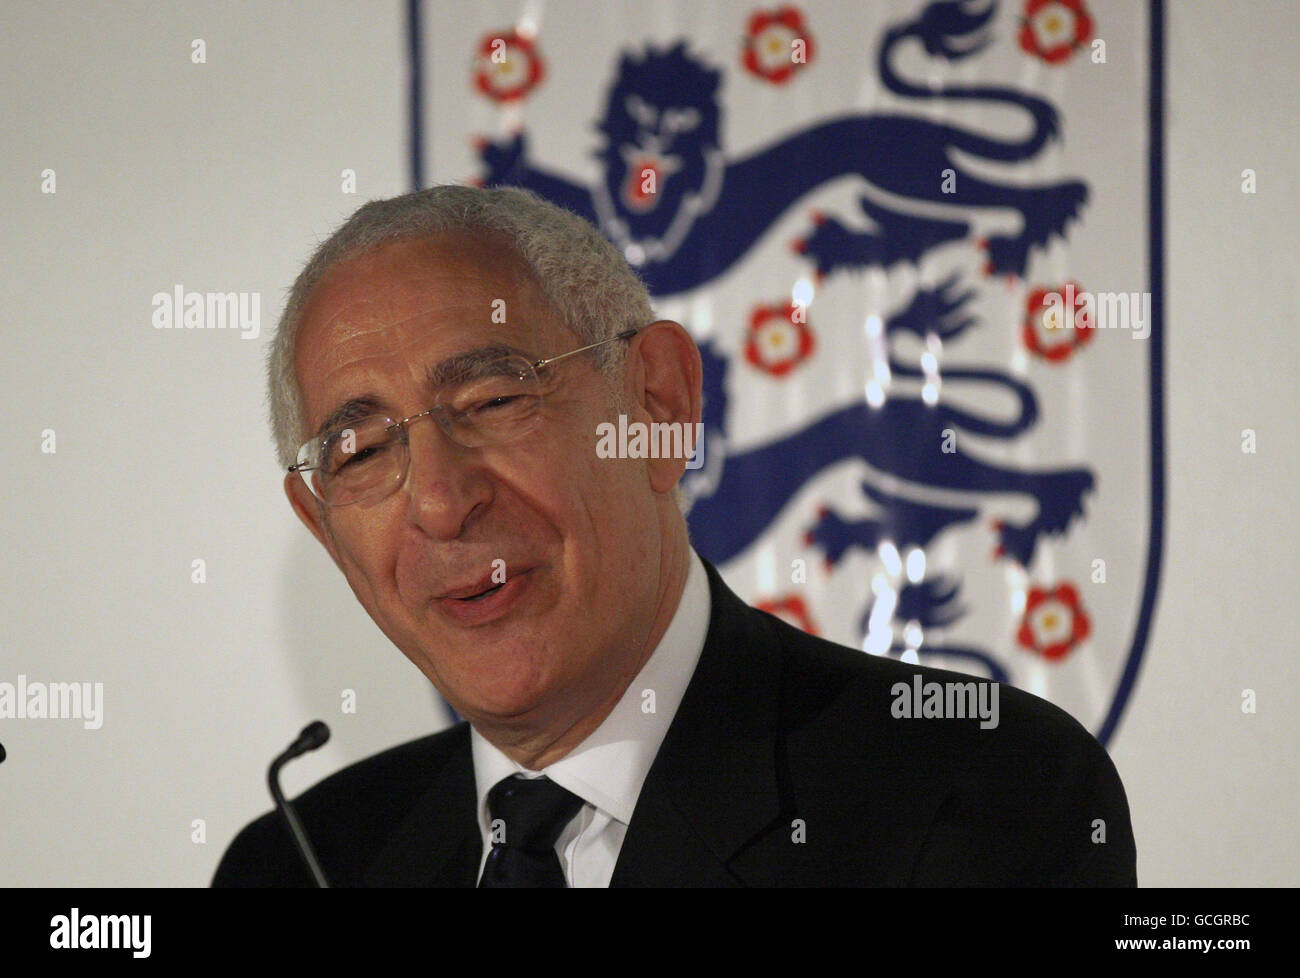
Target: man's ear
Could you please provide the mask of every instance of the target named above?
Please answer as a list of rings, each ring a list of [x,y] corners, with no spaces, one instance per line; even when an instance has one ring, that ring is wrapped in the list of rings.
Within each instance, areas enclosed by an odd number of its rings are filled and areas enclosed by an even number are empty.
[[[696,447],[698,424],[702,418],[702,365],[698,347],[688,331],[681,324],[668,320],[660,320],[642,328],[633,339],[629,349],[628,380],[632,387],[628,394],[642,422],[681,425],[682,445]],[[687,457],[646,459],[652,487],[656,492],[667,493],[679,482],[685,470]]]
[[[315,497],[297,473],[289,473],[285,475],[284,486],[285,492],[294,511],[300,520],[311,532],[338,564],[338,558],[332,540],[323,523],[323,504]]]

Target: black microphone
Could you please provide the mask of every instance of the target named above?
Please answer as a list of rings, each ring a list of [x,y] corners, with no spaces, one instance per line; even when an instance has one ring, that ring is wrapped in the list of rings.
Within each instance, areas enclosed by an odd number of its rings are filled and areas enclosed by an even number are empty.
[[[284,796],[279,785],[279,771],[288,761],[322,746],[328,741],[330,734],[329,728],[324,722],[317,720],[304,727],[295,741],[271,763],[268,773],[268,784],[272,798],[288,826],[296,846],[311,872],[318,887],[329,888],[329,884],[303,827],[293,807]]]

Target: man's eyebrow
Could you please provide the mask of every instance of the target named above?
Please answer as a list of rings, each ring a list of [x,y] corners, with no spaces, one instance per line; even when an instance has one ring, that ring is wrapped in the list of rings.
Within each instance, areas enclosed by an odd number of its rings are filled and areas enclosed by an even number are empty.
[[[448,358],[427,370],[426,376],[429,387],[435,389],[451,382],[468,379],[479,373],[486,364],[506,356],[521,356],[531,361],[535,357],[519,349],[504,345],[493,345],[474,349]]]
[[[487,365],[506,356],[521,356],[531,361],[535,358],[530,354],[517,348],[499,344],[474,349],[445,359],[429,369],[426,375],[429,387],[435,389],[452,382],[473,377]],[[363,395],[348,400],[331,412],[321,424],[313,437],[317,439],[338,426],[376,414],[386,414],[388,410],[384,402],[374,395]]]
[[[383,402],[370,394],[350,399],[337,407],[321,424],[313,437],[318,438],[340,425],[373,415],[386,413]]]

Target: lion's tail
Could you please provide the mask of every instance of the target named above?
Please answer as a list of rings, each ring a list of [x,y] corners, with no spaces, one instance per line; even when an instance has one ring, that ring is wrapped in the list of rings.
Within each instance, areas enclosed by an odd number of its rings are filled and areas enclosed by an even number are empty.
[[[1034,119],[1033,131],[1020,141],[994,140],[954,127],[948,127],[948,141],[951,145],[990,160],[1013,162],[1031,158],[1060,133],[1057,111],[1046,101],[1025,92],[998,86],[961,86],[921,87],[904,78],[895,71],[891,60],[895,49],[908,38],[918,39],[930,54],[956,61],[977,53],[988,42],[981,34],[996,10],[996,2],[981,10],[971,10],[963,0],[936,0],[926,6],[915,20],[889,29],[879,49],[878,64],[882,82],[890,91],[905,97],[932,99],[958,99],[1000,102],[1024,108]]]
[[[959,381],[976,381],[1002,387],[1015,395],[1019,404],[1018,415],[1008,421],[1000,421],[981,414],[973,414],[951,404],[945,404],[942,409],[948,417],[970,433],[1009,439],[1026,431],[1036,423],[1038,416],[1037,399],[1031,388],[1022,381],[998,370],[955,368],[941,371],[944,382]],[[918,368],[899,362],[890,356],[889,365],[892,373],[898,376],[922,379],[926,376]]]

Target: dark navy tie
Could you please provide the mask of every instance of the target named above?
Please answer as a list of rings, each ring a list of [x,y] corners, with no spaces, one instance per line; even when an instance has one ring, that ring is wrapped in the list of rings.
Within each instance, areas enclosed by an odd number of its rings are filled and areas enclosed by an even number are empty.
[[[566,884],[562,868],[554,847],[565,827],[583,805],[583,800],[545,777],[530,779],[515,775],[502,780],[489,791],[488,803],[493,839],[503,837],[502,841],[495,841],[486,861],[480,887],[545,887],[564,888]]]

